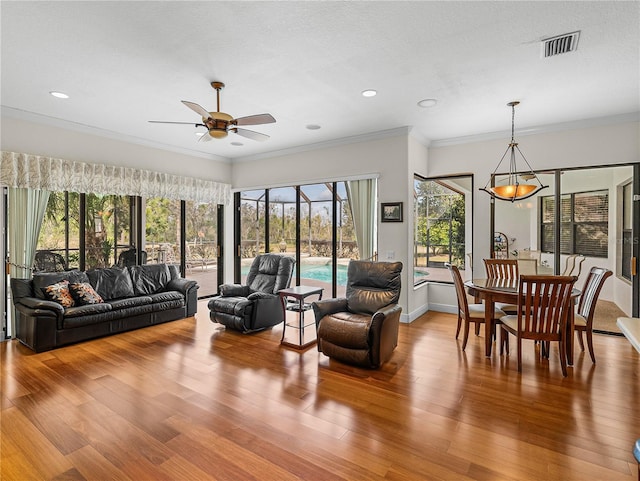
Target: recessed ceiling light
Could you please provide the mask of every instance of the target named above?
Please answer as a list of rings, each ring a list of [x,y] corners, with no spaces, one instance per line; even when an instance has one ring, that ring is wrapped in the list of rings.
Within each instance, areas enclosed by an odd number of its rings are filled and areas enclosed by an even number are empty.
[[[230,143],[232,144],[230,145],[237,146],[243,146],[243,143],[235,141]]]
[[[429,108],[434,107],[437,103],[437,99],[424,99],[420,101],[419,101],[417,105],[423,108]]]
[[[55,91],[50,91],[49,94],[57,98],[63,99],[67,99],[70,97],[66,94],[61,92]]]
[[[362,96],[367,97],[373,97],[377,95],[377,91],[372,89],[369,89],[362,91]]]
[[[314,124],[308,124],[307,126],[306,124],[306,129],[311,130],[318,130],[322,127],[320,125]]]

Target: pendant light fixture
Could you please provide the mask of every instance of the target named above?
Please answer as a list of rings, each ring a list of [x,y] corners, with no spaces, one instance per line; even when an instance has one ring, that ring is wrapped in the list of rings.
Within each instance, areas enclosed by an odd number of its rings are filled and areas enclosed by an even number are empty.
[[[513,202],[519,200],[525,199],[534,195],[541,190],[549,186],[543,185],[520,150],[514,139],[514,129],[515,107],[521,102],[517,101],[512,101],[507,104],[512,110],[511,142],[509,143],[508,147],[486,185],[480,189],[486,192],[494,198]],[[500,178],[496,173],[505,158],[509,154],[510,160],[509,171],[507,175]],[[522,158],[529,170],[522,173],[518,173],[516,158],[516,150]],[[492,180],[494,180],[494,186],[489,186]],[[524,183],[518,182],[519,177]],[[532,183],[534,179],[539,184]]]

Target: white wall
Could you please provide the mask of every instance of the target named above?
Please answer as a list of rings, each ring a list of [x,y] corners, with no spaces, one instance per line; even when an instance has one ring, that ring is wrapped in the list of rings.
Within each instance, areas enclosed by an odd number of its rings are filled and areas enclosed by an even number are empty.
[[[407,271],[407,289],[409,296],[407,309],[406,310],[407,318],[403,318],[410,322],[426,312],[429,304],[428,299],[429,292],[428,284],[424,283],[416,287],[413,287],[414,245],[414,236],[415,226],[413,214],[414,206],[414,173],[426,177],[428,166],[428,149],[414,138],[410,136],[408,139],[408,165],[407,188],[407,198],[405,211],[406,227],[407,257],[405,261],[405,268]]]
[[[640,161],[640,122],[627,122],[619,124],[543,133],[517,137],[520,148],[535,170],[633,163]],[[472,171],[475,177],[475,185],[481,187],[485,185],[504,151],[508,140],[492,140],[429,148],[428,177]],[[489,256],[492,234],[490,228],[490,197],[484,192],[477,190],[474,194],[474,272],[483,272],[482,258]],[[442,305],[446,301],[435,291],[430,291],[429,304]],[[611,282],[607,289],[615,289],[615,283]],[[585,261],[583,272],[590,267]]]

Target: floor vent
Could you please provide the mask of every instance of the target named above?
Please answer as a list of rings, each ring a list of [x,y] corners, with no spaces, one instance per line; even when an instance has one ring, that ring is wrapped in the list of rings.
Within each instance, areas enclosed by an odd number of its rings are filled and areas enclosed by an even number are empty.
[[[546,58],[570,52],[575,51],[577,48],[580,32],[580,31],[570,33],[561,35],[546,39],[542,41],[542,52],[543,58]]]

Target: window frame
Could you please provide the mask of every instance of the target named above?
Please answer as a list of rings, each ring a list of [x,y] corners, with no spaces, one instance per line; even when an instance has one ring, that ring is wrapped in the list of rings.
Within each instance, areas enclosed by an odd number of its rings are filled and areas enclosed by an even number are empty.
[[[473,229],[473,205],[474,175],[468,173],[434,177],[425,177],[414,172],[414,187],[413,224],[414,228],[413,237],[413,260],[412,264],[413,274],[413,287],[416,288],[429,282],[440,282],[452,285],[453,281],[447,272],[446,279],[425,277],[420,278],[416,275],[417,261],[417,257],[418,245],[429,247],[429,237],[426,238],[426,244],[418,244],[418,228],[421,218],[418,212],[418,201],[416,187],[416,182],[435,182],[463,197],[464,201],[464,222],[462,225],[464,251],[461,256],[462,262],[459,267],[472,271]],[[463,179],[468,177],[470,184],[470,188],[468,193],[456,189],[445,181],[456,179]],[[450,235],[449,238],[449,262],[453,261],[453,252],[451,252],[453,243]],[[452,217],[449,214],[449,234],[452,231],[451,222]],[[431,266],[431,268],[438,269],[440,266]],[[428,223],[429,219],[428,215],[424,217]],[[428,261],[424,268],[429,269]],[[468,208],[471,212],[466,212]],[[456,245],[460,245],[459,241]],[[470,249],[466,248],[469,245]]]

